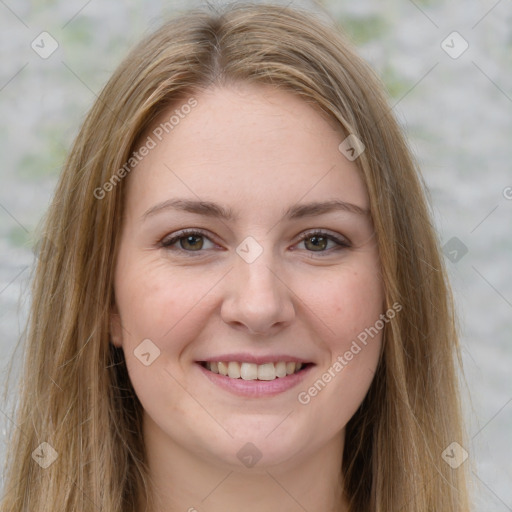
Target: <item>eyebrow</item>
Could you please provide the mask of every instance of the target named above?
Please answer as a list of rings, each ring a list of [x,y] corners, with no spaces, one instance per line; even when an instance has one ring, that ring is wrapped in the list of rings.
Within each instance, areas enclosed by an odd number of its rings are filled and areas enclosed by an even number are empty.
[[[233,210],[213,202],[200,200],[180,199],[176,198],[167,200],[157,204],[150,208],[142,215],[141,220],[145,220],[149,217],[166,210],[184,211],[210,217],[221,219],[228,221],[237,221],[238,217]],[[304,204],[293,205],[286,210],[283,215],[283,219],[294,220],[310,216],[317,216],[336,211],[342,211],[363,216],[369,216],[369,210],[354,204],[339,200],[331,200],[323,202],[312,202]]]

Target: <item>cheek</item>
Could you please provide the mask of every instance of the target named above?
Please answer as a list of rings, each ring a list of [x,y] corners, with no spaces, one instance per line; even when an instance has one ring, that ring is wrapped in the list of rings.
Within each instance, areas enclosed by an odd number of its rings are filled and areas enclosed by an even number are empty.
[[[382,282],[375,265],[361,265],[334,271],[331,276],[326,276],[314,287],[309,287],[304,292],[308,304],[329,329],[321,330],[326,333],[329,345],[336,346],[341,350],[348,343],[366,328],[374,324],[383,310],[384,303]]]
[[[320,376],[321,381],[311,393],[312,396],[322,395],[319,399],[314,398],[317,405],[326,401],[343,404],[341,408],[325,408],[321,413],[337,419],[336,423],[348,421],[349,417],[354,413],[366,393],[377,367],[382,345],[383,323],[380,319],[383,311],[383,289],[380,277],[374,265],[362,266],[347,268],[342,271],[337,270],[331,279],[323,279],[324,285],[314,293],[308,292],[308,305],[320,320],[316,333],[319,337],[318,342],[325,355],[314,381],[309,382],[307,386],[313,386]]]
[[[192,320],[197,317],[198,304],[208,289],[204,280],[198,279],[192,280],[184,279],[179,269],[172,271],[165,265],[158,261],[142,260],[128,262],[125,271],[118,283],[119,296],[116,296],[123,321],[123,349],[130,378],[138,396],[145,409],[153,410],[157,416],[160,407],[164,407],[170,415],[180,415],[184,413],[180,400],[170,398],[175,397],[180,388],[178,382],[183,382],[183,373],[180,364],[180,357],[187,345],[197,334],[200,325]],[[149,352],[148,365],[143,364],[142,354]],[[144,352],[139,348],[146,344]]]
[[[171,268],[170,264],[163,259],[151,255],[137,259],[126,259],[117,276],[116,299],[127,330],[137,335],[154,339],[155,343],[162,343],[171,336],[173,331],[180,331],[187,322],[182,322],[189,314],[193,314],[193,310],[207,293],[210,286],[207,276],[198,277],[179,268]]]

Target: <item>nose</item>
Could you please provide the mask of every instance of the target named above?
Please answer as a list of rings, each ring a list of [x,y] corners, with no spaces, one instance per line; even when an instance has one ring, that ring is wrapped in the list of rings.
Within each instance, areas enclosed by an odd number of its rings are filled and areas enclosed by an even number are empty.
[[[248,263],[241,258],[237,258],[234,269],[227,275],[226,295],[221,308],[221,317],[226,323],[239,330],[245,330],[250,334],[270,335],[291,324],[295,316],[295,310],[293,302],[294,294],[282,278],[282,273],[273,269],[274,265],[271,257],[265,257],[265,252],[255,261]]]

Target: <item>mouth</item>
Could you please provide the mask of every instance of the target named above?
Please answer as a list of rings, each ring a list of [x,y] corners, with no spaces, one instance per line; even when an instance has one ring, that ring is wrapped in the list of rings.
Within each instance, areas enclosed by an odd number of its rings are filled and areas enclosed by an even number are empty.
[[[254,354],[241,352],[237,354],[223,354],[195,362],[196,366],[208,381],[224,391],[245,398],[271,398],[293,389],[306,380],[317,364],[289,354]]]
[[[272,398],[294,388],[306,379],[316,363],[299,360],[292,361],[286,356],[281,357],[271,356],[274,361],[269,361],[266,357],[247,354],[240,354],[237,358],[233,353],[231,361],[226,357],[219,357],[223,360],[196,361],[196,366],[208,381],[224,391],[244,398],[255,399]]]
[[[261,364],[257,364],[249,362],[229,361],[199,361],[200,365],[211,373],[218,374],[231,379],[250,381],[272,381],[278,379],[282,379],[305,371],[314,364],[312,363],[303,363],[291,361],[287,361],[269,362]]]

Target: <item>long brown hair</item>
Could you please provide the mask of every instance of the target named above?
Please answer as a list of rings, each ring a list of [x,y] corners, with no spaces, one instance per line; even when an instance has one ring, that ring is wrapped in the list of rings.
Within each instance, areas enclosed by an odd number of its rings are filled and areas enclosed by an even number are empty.
[[[199,8],[172,19],[138,45],[118,67],[89,113],[70,152],[44,223],[27,325],[24,367],[19,384],[19,400],[14,407],[1,512],[93,511],[140,512],[137,504],[148,503],[151,508],[141,423],[142,408],[129,379],[122,350],[109,343],[109,313],[114,303],[113,282],[127,177],[112,179],[126,165],[141,136],[162,110],[207,87],[240,81],[274,85],[299,96],[313,105],[346,135],[355,134],[367,147],[356,162],[367,187],[381,262],[387,307],[399,302],[403,309],[385,328],[383,354],[368,394],[347,427],[343,463],[345,490],[352,511],[399,512],[468,511],[465,465],[453,470],[440,454],[454,441],[464,445],[457,376],[458,343],[451,295],[422,179],[384,96],[381,83],[336,27],[296,8],[267,5],[235,4],[218,13]],[[58,458],[46,468],[36,463],[37,456],[48,459],[53,453],[44,441],[54,449]]]

